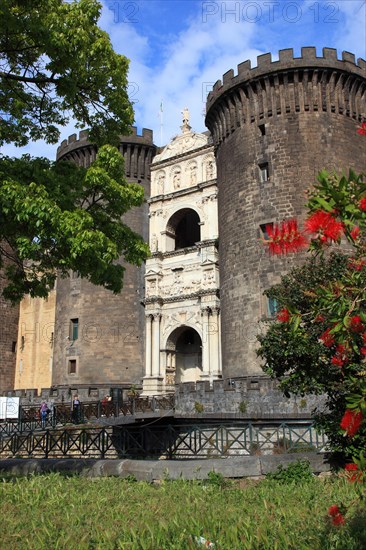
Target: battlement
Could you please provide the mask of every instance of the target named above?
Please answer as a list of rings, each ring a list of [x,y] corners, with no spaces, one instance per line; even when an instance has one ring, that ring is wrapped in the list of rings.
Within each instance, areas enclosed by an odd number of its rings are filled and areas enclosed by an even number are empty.
[[[355,55],[346,51],[342,52],[341,60],[337,56],[337,50],[332,48],[322,48],[323,56],[317,56],[315,47],[303,47],[301,50],[301,57],[295,57],[292,48],[279,50],[279,60],[273,61],[271,53],[263,54],[257,57],[257,66],[252,67],[250,60],[244,61],[237,66],[237,75],[233,74],[235,70],[231,69],[224,74],[222,80],[219,80],[214,84],[213,89],[209,94],[207,100],[207,111],[211,107],[218,97],[228,89],[244,81],[255,79],[263,75],[292,69],[331,68],[354,73],[364,78],[366,75],[366,61],[360,57],[356,62]]]
[[[273,61],[270,52],[257,57],[257,66],[252,68],[250,60],[238,65],[237,76],[232,69],[225,73],[222,80],[217,81],[207,98],[206,113],[206,125],[211,132],[216,147],[238,128],[242,128],[251,123],[261,124],[273,117],[318,112],[346,116],[361,124],[366,118],[365,100],[366,86],[366,63],[364,59],[355,60],[355,56],[348,52],[342,52],[342,59],[338,59],[336,49],[323,48],[323,56],[317,58],[315,46],[301,49],[302,57],[295,57],[292,49],[280,50],[278,61]]]
[[[176,386],[175,401],[175,417],[185,417],[199,416],[203,417],[222,416],[233,416],[243,418],[310,418],[312,410],[316,407],[322,408],[324,404],[324,398],[320,396],[308,395],[305,400],[294,396],[287,399],[278,388],[278,382],[265,376],[251,376],[247,377],[214,381],[211,387],[209,381],[201,382],[187,382]]]
[[[88,130],[81,130],[79,136],[75,133],[69,136],[67,139],[63,140],[57,150],[57,160],[59,160],[72,152],[82,148],[95,148],[95,145],[88,140]],[[153,131],[150,129],[143,128],[141,134],[138,134],[137,127],[133,126],[129,135],[121,136],[120,139],[121,144],[139,144],[153,146]]]

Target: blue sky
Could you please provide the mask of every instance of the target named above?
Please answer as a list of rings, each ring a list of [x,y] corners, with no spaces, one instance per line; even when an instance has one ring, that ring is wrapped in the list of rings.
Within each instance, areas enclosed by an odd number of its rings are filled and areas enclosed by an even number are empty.
[[[115,50],[130,58],[129,89],[130,99],[134,102],[136,125],[139,130],[144,127],[153,129],[156,144],[165,143],[180,131],[182,108],[189,107],[191,114],[191,125],[195,131],[204,131],[204,112],[206,95],[216,80],[220,79],[224,73],[249,58],[255,67],[257,56],[270,51],[276,60],[280,49],[293,48],[296,56],[301,56],[301,46],[315,46],[320,57],[323,47],[337,48],[339,57],[344,50],[352,52],[358,57],[366,58],[366,0],[295,0],[216,1],[180,0],[104,0],[100,26],[110,34]],[[25,150],[31,154],[55,157],[57,147],[38,142],[29,145]],[[10,146],[3,148],[2,153],[18,156],[21,151]],[[69,124],[61,133],[62,140],[73,132],[73,125]],[[158,115],[161,101],[163,102],[163,126]]]

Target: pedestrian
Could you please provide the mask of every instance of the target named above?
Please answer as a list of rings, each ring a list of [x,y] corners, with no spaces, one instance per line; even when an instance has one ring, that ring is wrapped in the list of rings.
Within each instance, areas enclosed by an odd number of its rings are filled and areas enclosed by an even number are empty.
[[[79,398],[77,394],[75,394],[72,401],[72,419],[74,423],[78,423],[80,422],[81,412],[81,404]]]
[[[44,401],[42,401],[40,408],[41,423],[41,427],[44,428],[46,424],[46,421],[49,410],[47,403]]]

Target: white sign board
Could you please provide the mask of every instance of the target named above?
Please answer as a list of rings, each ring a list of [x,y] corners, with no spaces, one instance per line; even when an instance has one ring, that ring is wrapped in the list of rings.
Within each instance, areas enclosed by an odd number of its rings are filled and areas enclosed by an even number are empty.
[[[19,397],[0,397],[0,419],[18,419],[19,415],[19,411],[20,399]]]

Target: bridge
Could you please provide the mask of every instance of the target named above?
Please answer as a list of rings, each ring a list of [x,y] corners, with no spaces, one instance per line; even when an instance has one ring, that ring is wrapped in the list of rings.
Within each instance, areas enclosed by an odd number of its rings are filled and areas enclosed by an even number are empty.
[[[18,419],[0,422],[0,437],[9,436],[15,433],[32,432],[47,429],[58,429],[71,424],[98,424],[104,426],[116,426],[122,424],[132,424],[144,418],[156,418],[174,416],[174,394],[148,397],[134,397],[125,402],[113,402],[93,401],[81,403],[77,412],[71,410],[71,403],[54,403],[45,420],[41,420],[40,405],[20,405]]]
[[[21,406],[18,420],[0,423],[0,458],[44,458],[119,459],[123,458],[146,459],[170,459],[225,458],[235,456],[254,456],[284,454],[307,451],[320,452],[326,449],[325,437],[315,431],[311,419],[289,418],[267,418],[257,419],[232,417],[222,418],[198,415],[194,418],[185,418],[174,416],[174,394],[156,397],[134,398],[124,403],[99,401],[82,403],[77,415],[72,415],[70,404],[55,403],[47,419],[43,423],[39,413],[39,406]]]

